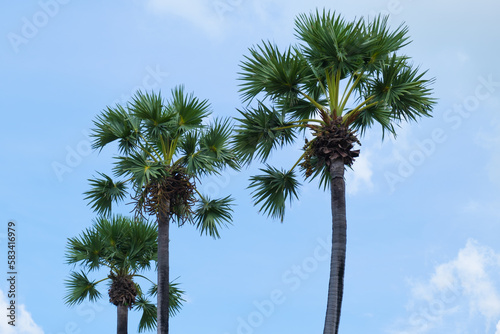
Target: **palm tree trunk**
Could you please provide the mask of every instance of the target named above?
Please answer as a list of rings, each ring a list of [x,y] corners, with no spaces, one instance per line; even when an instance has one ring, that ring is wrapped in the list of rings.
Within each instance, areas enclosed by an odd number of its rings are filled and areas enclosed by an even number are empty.
[[[325,324],[324,330],[323,334],[338,334],[343,293],[346,251],[346,210],[345,193],[344,164],[342,159],[337,159],[331,163],[329,168],[331,177],[331,197],[332,219],[332,249],[330,269],[330,276]]]
[[[169,218],[168,214],[160,214],[158,221],[158,283],[157,306],[157,334],[168,334],[168,328],[169,316],[168,312],[169,308]],[[167,208],[166,212],[168,212],[169,204],[171,203],[166,203]]]
[[[117,308],[117,334],[127,334],[128,332],[128,306],[124,305],[118,305]]]

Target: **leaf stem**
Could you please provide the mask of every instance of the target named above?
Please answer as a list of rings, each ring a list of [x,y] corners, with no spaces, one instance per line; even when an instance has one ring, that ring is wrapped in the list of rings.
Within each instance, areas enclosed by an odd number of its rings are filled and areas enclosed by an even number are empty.
[[[350,88],[347,94],[348,95],[342,96],[340,109],[342,110],[344,109],[347,102],[353,91],[359,83],[361,80],[364,73],[364,70],[360,72],[360,73]],[[347,87],[349,87],[350,81],[351,83],[352,75],[346,89],[347,92]]]
[[[139,135],[144,141],[147,146],[151,147],[151,148],[157,156],[158,158],[157,160],[143,145],[139,143],[142,149],[151,157],[152,157],[155,162],[158,162],[158,160],[161,156],[156,150],[144,137],[141,133],[138,133]]]

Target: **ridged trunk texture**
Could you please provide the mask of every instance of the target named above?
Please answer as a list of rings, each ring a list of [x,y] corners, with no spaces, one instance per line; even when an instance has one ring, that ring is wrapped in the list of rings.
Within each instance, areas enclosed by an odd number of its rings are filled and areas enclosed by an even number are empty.
[[[169,240],[169,214],[159,214],[158,223],[158,284],[157,307],[157,334],[168,334],[169,318]],[[168,207],[170,203],[166,203]],[[165,212],[169,212],[168,208]]]
[[[329,167],[331,178],[331,197],[332,219],[332,249],[330,269],[330,276],[328,294],[326,317],[325,321],[324,334],[338,334],[344,285],[344,278],[346,251],[346,229],[347,231],[346,218],[345,185],[344,174],[345,166],[342,157],[331,162]]]
[[[121,305],[117,306],[117,334],[128,334],[128,306],[124,305]]]

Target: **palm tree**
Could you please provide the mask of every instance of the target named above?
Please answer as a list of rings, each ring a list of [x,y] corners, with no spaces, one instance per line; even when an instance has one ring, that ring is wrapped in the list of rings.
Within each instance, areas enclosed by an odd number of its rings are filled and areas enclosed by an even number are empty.
[[[429,116],[434,103],[429,86],[433,81],[424,79],[425,73],[412,65],[409,57],[396,53],[409,42],[408,29],[404,24],[392,30],[387,26],[388,17],[379,16],[369,20],[361,18],[349,23],[338,14],[324,10],[297,16],[295,23],[295,35],[300,43],[281,52],[273,43],[265,41],[249,50],[249,54],[241,64],[240,78],[242,99],[249,105],[240,112],[235,137],[236,147],[245,163],[255,158],[265,163],[273,149],[292,143],[300,133],[310,132],[311,140],[305,140],[304,152],[290,170],[278,169],[268,165],[261,169],[264,174],[251,177],[250,187],[253,191],[253,200],[263,213],[283,221],[286,201],[298,197],[299,182],[295,170],[300,168],[306,180],[319,179],[319,185],[325,189],[330,185],[333,232],[331,266],[324,334],[338,333],[343,290],[346,244],[346,212],[344,171],[346,166],[350,167],[359,153],[354,145],[359,144],[358,135],[363,135],[375,122],[380,125],[384,133],[396,134],[395,128],[401,121],[414,121],[423,116]]]
[[[99,283],[110,280],[110,287],[108,293],[110,302],[117,307],[117,334],[126,334],[128,325],[128,309],[142,311],[142,315],[139,325],[139,332],[155,329],[157,319],[156,306],[147,299],[147,295],[155,296],[156,284],[140,273],[151,269],[151,263],[157,260],[157,230],[155,225],[142,221],[120,216],[114,216],[109,219],[101,217],[96,220],[91,228],[86,229],[80,236],[68,239],[66,256],[68,264],[78,265],[83,269],[79,271],[72,271],[66,282],[67,292],[65,302],[70,305],[78,304],[86,300],[94,301],[103,296],[96,287]],[[170,307],[169,312],[173,315],[179,311],[183,300],[182,296],[183,292],[178,287],[178,283],[172,283],[170,287]],[[88,276],[91,272],[102,269],[110,270],[108,275],[101,280],[90,280]],[[139,284],[133,278],[142,278],[153,284],[148,293],[144,293]]]
[[[119,153],[115,160],[114,171],[116,177],[123,177],[123,180],[115,181],[108,175],[99,172],[100,177],[90,180],[92,189],[85,193],[92,207],[100,214],[109,214],[113,202],[121,201],[126,197],[128,189],[135,205],[134,209],[137,215],[152,215],[156,218],[158,229],[158,333],[168,333],[169,285],[169,222],[176,222],[179,226],[189,221],[201,232],[216,238],[220,237],[218,228],[231,222],[231,197],[212,199],[198,192],[195,181],[200,182],[200,177],[210,174],[218,174],[225,167],[238,168],[236,158],[228,145],[232,128],[229,119],[216,119],[208,125],[204,123],[210,114],[210,107],[206,99],[201,101],[192,94],[185,94],[182,86],[173,89],[171,99],[165,102],[160,93],[146,93],[138,92],[126,106],[107,107],[97,118],[95,123],[93,147],[100,150],[112,142],[117,142]]]

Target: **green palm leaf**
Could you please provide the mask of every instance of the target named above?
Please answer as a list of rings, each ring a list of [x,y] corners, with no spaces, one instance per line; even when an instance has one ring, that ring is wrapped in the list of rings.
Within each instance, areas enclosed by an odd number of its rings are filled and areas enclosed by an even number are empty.
[[[65,303],[70,305],[79,304],[88,298],[89,301],[94,302],[102,296],[100,292],[96,288],[97,283],[94,281],[90,281],[83,271],[81,273],[73,272],[70,274],[70,278],[65,281],[67,289],[67,293],[65,297]]]
[[[156,305],[143,297],[139,296],[136,300],[134,307],[135,310],[142,311],[142,315],[139,324],[138,328],[138,332],[141,333],[145,331],[151,331],[156,329],[157,321],[157,309]]]
[[[392,54],[408,44],[409,44],[408,27],[402,24],[392,31],[390,29],[388,25],[389,16],[378,15],[370,22],[363,24],[363,37],[366,45],[365,68],[368,72],[376,71],[381,69],[381,64]]]
[[[371,106],[359,112],[354,120],[351,124],[351,128],[359,132],[362,137],[368,129],[372,127],[375,122],[381,125],[383,132],[383,137],[386,131],[395,135],[395,131],[393,123],[394,118],[392,113],[389,107],[383,101],[377,105]]]
[[[112,202],[117,203],[125,198],[127,188],[124,182],[119,181],[115,182],[108,176],[102,173],[97,173],[103,178],[90,179],[88,180],[92,188],[83,194],[87,195],[84,200],[88,200],[91,208],[99,214],[107,215],[111,212]]]
[[[296,96],[299,92],[299,86],[303,81],[304,77],[309,74],[306,64],[302,58],[298,57],[294,48],[288,48],[285,52],[281,53],[276,46],[268,42],[263,42],[262,45],[250,49],[250,56],[246,56],[241,65],[242,71],[241,73],[243,82],[240,91],[242,95],[243,101],[251,100],[261,93],[263,93],[265,98],[273,99],[278,97],[287,96],[291,97]]]
[[[149,159],[147,155],[142,152],[133,152],[126,156],[121,156],[116,158],[113,170],[115,175],[128,177],[133,179],[135,184],[140,187],[154,179],[164,176],[166,172],[164,164],[160,162]]]
[[[239,111],[242,118],[235,119],[240,122],[234,136],[234,145],[236,150],[240,153],[240,157],[242,161],[249,162],[255,154],[261,161],[267,160],[273,148],[281,147],[292,142],[295,138],[295,128],[291,127],[291,124],[284,121],[282,116],[276,110],[268,108],[260,102],[257,108],[244,111]]]
[[[88,270],[97,270],[104,264],[101,260],[107,256],[106,253],[108,246],[101,236],[93,229],[86,229],[81,235],[80,237],[68,238],[66,258],[68,264],[79,264]]]
[[[199,131],[195,131],[185,134],[179,146],[181,156],[177,162],[180,166],[185,167],[188,173],[194,175],[199,175],[215,173],[217,172],[212,158],[208,152],[210,150],[202,150],[200,146],[200,140],[202,133]]]
[[[312,169],[312,174],[308,176],[307,171],[307,165],[300,165],[305,179],[309,179],[309,182],[313,181],[314,179],[319,178],[319,187],[326,191],[330,185],[331,181],[331,177],[329,169],[325,164],[322,165],[318,163],[318,157],[312,157],[309,161]]]
[[[435,101],[431,96],[431,89],[427,87],[435,80],[423,80],[424,73],[419,73],[418,68],[414,69],[407,63],[406,57],[398,57],[394,55],[385,62],[379,74],[368,82],[368,94],[375,96],[376,100],[384,102],[390,110],[392,118],[398,121],[414,121],[423,116],[430,116],[430,112]]]
[[[169,315],[172,316],[176,315],[182,307],[184,301],[186,300],[182,298],[186,291],[179,289],[179,283],[170,282],[169,287]],[[157,296],[158,291],[158,287],[155,283],[151,288],[148,293],[152,296]]]
[[[167,143],[174,138],[178,127],[176,114],[168,110],[165,105],[161,93],[155,94],[143,93],[138,91],[130,104],[130,110],[133,115],[142,121],[144,127],[143,130],[146,138],[141,138],[146,149],[153,145],[161,147],[161,143]],[[160,151],[166,151],[167,147],[162,147]],[[147,138],[148,142],[143,141]]]
[[[128,258],[131,264],[130,266],[132,270],[137,271],[150,270],[152,261],[157,261],[158,253],[157,241],[158,233],[156,225],[157,224],[144,222],[132,222],[130,228],[132,238],[128,238],[126,245]]]
[[[204,118],[211,114],[208,100],[200,100],[193,95],[195,94],[185,94],[183,86],[178,86],[172,90],[172,98],[170,102],[167,106],[167,110],[171,113],[177,115],[178,126],[179,130],[186,131],[194,129],[198,129],[202,127],[202,123]]]
[[[282,110],[283,114],[289,117],[289,121],[301,121],[316,118],[318,115],[318,108],[309,101],[298,97],[285,97],[287,98],[277,99],[276,103],[278,110]],[[319,104],[324,106],[328,104],[328,101],[324,97],[323,89],[316,79],[312,82],[305,83],[310,86],[306,88],[307,95],[309,96]]]
[[[216,119],[209,126],[202,130],[189,133],[185,135],[180,143],[181,158],[176,162],[180,165],[185,167],[190,174],[195,175],[218,174],[220,170],[228,166],[235,169],[239,168],[235,155],[232,150],[230,140],[232,131],[232,127],[230,123],[230,119]]]
[[[260,211],[274,218],[278,218],[283,222],[285,210],[285,204],[287,199],[292,200],[292,197],[298,198],[297,190],[300,185],[296,179],[295,173],[292,171],[287,171],[279,170],[266,164],[266,169],[260,169],[264,174],[251,177],[249,188],[253,188],[252,194],[255,206],[261,203]]]
[[[195,213],[194,220],[195,225],[199,229],[201,234],[209,235],[215,238],[220,238],[219,228],[231,223],[232,216],[231,213],[232,211],[231,204],[234,200],[229,196],[219,199],[214,199],[212,200],[203,196]]]
[[[230,146],[231,144],[231,137],[233,130],[230,119],[216,119],[210,124],[208,128],[204,130],[200,138],[200,147],[201,151],[210,157],[217,169],[221,169],[227,166],[236,169],[240,168]]]
[[[100,114],[94,122],[95,128],[93,131],[92,136],[94,139],[92,144],[93,148],[102,150],[106,145],[114,141],[118,140],[119,144],[118,145],[120,152],[125,153],[129,152],[136,147],[139,140],[140,128],[140,120],[127,112],[122,106],[118,105],[114,108],[109,107]]]
[[[138,91],[132,98],[132,100],[129,104],[130,113],[139,119],[146,121],[150,121],[159,124],[164,123],[171,119],[173,115],[164,113],[164,103],[162,98],[161,93],[155,94],[143,93],[142,91]]]
[[[296,27],[296,36],[302,41],[301,48],[303,53],[310,62],[311,66],[319,70],[324,71],[328,69],[332,72],[340,71],[342,79],[349,73],[361,68],[364,61],[365,53],[368,46],[364,44],[360,28],[363,24],[361,19],[354,22],[347,22],[339,15],[324,10],[321,14],[318,10],[315,14],[308,15],[302,14],[298,16],[295,23]]]

